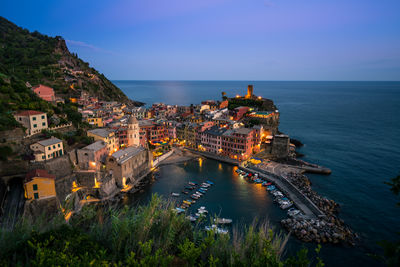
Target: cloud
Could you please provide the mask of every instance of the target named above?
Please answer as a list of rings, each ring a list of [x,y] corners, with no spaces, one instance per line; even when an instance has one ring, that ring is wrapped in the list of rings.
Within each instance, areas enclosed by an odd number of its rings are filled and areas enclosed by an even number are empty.
[[[98,47],[91,44],[86,43],[81,41],[70,40],[66,40],[67,45],[75,46],[89,49],[96,52],[102,53],[113,54],[117,54],[112,51],[106,50]]]

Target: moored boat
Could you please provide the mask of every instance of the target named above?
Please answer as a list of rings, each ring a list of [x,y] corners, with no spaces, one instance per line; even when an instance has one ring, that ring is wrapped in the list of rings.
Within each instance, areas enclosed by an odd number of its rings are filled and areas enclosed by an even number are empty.
[[[232,219],[222,218],[217,218],[213,220],[215,221],[214,222],[218,224],[228,224],[232,223]]]
[[[181,195],[178,193],[172,193],[170,194],[174,197],[179,197]]]
[[[222,234],[228,234],[228,230],[222,228],[218,228],[217,225],[213,225],[209,226],[205,226],[205,230],[208,231],[214,231],[215,233]]]

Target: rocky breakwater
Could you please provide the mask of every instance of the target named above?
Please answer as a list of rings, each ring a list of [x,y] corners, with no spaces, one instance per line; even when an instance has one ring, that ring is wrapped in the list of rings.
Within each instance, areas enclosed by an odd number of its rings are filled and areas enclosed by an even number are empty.
[[[286,177],[305,195],[324,212],[326,216],[316,219],[309,219],[299,216],[292,218],[284,219],[280,222],[287,230],[293,233],[296,237],[305,242],[330,243],[338,244],[341,243],[354,245],[358,236],[340,219],[336,216],[339,210],[339,205],[334,201],[320,196],[311,189],[311,183],[307,177],[302,174],[291,172]]]

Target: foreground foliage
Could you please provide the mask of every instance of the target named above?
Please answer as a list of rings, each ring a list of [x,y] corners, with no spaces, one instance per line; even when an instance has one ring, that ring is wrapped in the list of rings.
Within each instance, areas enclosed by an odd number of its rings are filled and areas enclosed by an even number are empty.
[[[118,266],[309,266],[312,262],[308,259],[307,250],[303,249],[295,256],[282,261],[281,256],[287,239],[274,233],[266,223],[245,227],[244,232],[233,228],[232,235],[216,235],[215,233],[202,231],[200,226],[194,226],[182,215],[177,215],[172,208],[172,203],[168,203],[155,195],[148,205],[135,208],[124,208],[120,210],[96,206],[85,207],[79,215],[73,216],[68,224],[64,223],[62,217],[57,217],[50,223],[45,220],[38,220],[33,224],[23,221],[11,232],[0,230],[0,265],[63,266],[107,266],[111,265]],[[319,266],[324,266],[318,257],[313,264]]]

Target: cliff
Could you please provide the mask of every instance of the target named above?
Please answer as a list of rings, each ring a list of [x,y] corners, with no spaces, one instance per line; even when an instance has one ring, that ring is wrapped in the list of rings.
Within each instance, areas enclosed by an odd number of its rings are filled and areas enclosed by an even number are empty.
[[[16,94],[22,97],[27,93],[22,86],[26,84],[34,86],[40,84],[44,84],[50,86],[55,89],[56,94],[66,99],[70,97],[79,95],[82,90],[88,91],[91,95],[98,96],[100,100],[112,101],[112,100],[134,105],[139,106],[143,103],[130,100],[124,93],[104,76],[76,55],[69,51],[64,39],[60,36],[52,37],[36,32],[31,32],[16,25],[4,18],[0,16],[0,86],[2,87],[1,94]]]

